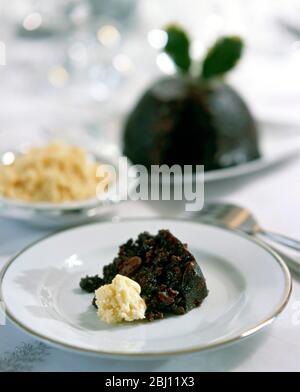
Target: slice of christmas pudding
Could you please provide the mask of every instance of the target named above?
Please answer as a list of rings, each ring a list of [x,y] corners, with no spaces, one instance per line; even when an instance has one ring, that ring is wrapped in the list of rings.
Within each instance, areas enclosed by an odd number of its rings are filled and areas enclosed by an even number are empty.
[[[146,318],[151,321],[162,318],[166,315],[173,314],[181,315],[200,305],[208,293],[206,282],[201,270],[194,257],[187,249],[187,245],[182,243],[173,235],[167,230],[160,230],[157,235],[152,235],[147,232],[141,233],[135,241],[131,239],[124,244],[120,246],[118,256],[109,264],[103,267],[103,278],[95,277],[87,277],[82,279],[80,283],[81,288],[90,292],[97,289],[104,284],[109,284],[117,274],[123,275],[137,282],[141,288],[141,296],[144,300],[146,304]]]

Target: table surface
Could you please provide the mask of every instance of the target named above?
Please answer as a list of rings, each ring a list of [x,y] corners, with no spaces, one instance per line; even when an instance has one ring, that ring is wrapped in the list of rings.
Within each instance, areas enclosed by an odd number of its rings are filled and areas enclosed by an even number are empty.
[[[0,326],[0,371],[10,370],[31,371],[300,371],[300,278],[293,274],[293,291],[288,305],[273,324],[261,332],[236,344],[208,352],[160,360],[142,361],[109,360],[71,353],[40,343],[7,321],[5,325]],[[239,179],[234,179],[234,187],[230,180],[216,185],[213,194],[222,195],[224,200],[238,203],[251,209],[265,227],[300,239],[300,227],[299,223],[300,209],[300,157],[261,172]],[[13,254],[34,240],[46,234],[47,230],[43,230],[5,219],[0,219],[0,260],[2,264]],[[157,216],[162,213],[162,207],[143,202],[125,202],[118,206],[114,212],[115,216],[123,217],[132,216]]]

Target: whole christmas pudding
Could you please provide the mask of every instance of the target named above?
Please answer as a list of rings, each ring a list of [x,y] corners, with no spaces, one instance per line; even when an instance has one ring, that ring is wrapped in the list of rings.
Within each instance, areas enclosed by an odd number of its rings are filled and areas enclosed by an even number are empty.
[[[211,170],[230,167],[259,158],[258,140],[256,123],[244,100],[234,89],[224,82],[224,74],[234,67],[241,55],[243,47],[242,41],[237,37],[221,37],[208,52],[202,63],[201,72],[196,76],[190,72],[192,66],[189,54],[189,39],[185,32],[175,26],[171,26],[167,29],[168,39],[165,50],[172,58],[177,67],[178,71],[176,75],[171,77],[164,77],[154,83],[143,95],[127,118],[124,133],[124,152],[134,164],[142,164],[146,166],[166,164],[170,166],[174,164],[185,165],[203,164],[206,170]]]

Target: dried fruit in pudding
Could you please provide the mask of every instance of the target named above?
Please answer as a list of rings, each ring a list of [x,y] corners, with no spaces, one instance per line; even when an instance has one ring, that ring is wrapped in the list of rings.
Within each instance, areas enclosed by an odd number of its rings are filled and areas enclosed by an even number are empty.
[[[194,257],[188,250],[186,245],[182,243],[173,235],[167,230],[160,230],[157,235],[152,235],[146,232],[141,233],[135,241],[131,239],[124,244],[120,246],[118,255],[112,262],[104,267],[103,272],[103,280],[104,284],[110,283],[117,274],[129,277],[140,285],[141,289],[141,296],[144,300],[147,307],[145,316],[149,321],[161,318],[168,314],[183,314],[196,307],[200,306],[203,300],[208,294],[206,283],[201,270]]]

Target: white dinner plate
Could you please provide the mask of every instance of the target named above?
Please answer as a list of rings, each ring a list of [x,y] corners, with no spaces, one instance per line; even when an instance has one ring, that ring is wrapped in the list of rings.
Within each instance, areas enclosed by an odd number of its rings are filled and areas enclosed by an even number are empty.
[[[95,223],[59,232],[44,239],[30,246],[9,262],[3,274],[1,282],[1,295],[8,316],[14,323],[37,338],[60,347],[103,356],[116,356],[122,358],[132,356],[143,356],[148,357],[186,353],[203,350],[216,347],[245,338],[271,323],[287,304],[291,290],[291,279],[287,268],[281,259],[267,247],[245,235],[218,227],[189,221],[166,219],[139,219],[117,222]],[[84,293],[79,287],[80,278],[88,274],[101,273],[104,265],[112,261],[116,255],[120,244],[144,231],[155,233],[162,228],[168,229],[190,247],[206,278],[209,294],[201,306],[182,316],[173,316],[152,322],[143,321],[110,325],[101,322],[97,317],[95,308],[91,304],[93,294]]]

